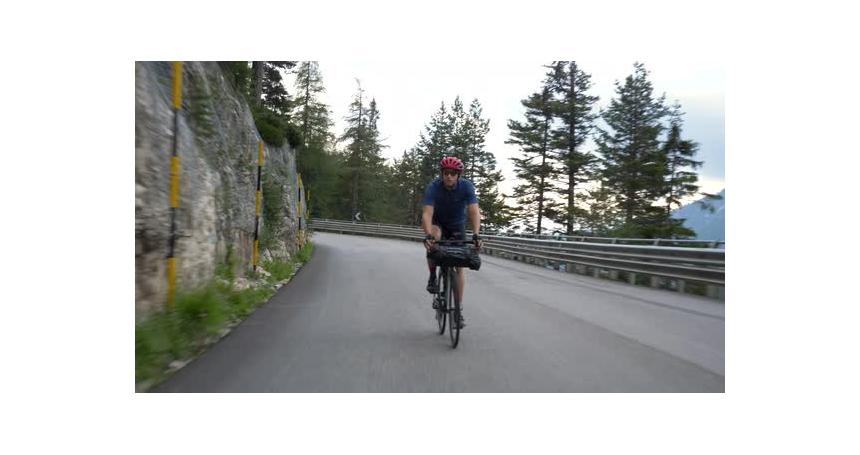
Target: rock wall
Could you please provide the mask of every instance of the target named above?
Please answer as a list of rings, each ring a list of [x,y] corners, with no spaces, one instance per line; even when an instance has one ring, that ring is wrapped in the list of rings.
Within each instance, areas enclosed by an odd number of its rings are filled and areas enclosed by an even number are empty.
[[[181,164],[180,185],[180,207],[177,212],[177,284],[180,289],[194,287],[205,283],[212,278],[217,265],[225,261],[229,249],[238,260],[237,277],[250,269],[255,218],[255,200],[258,133],[250,110],[243,97],[234,90],[216,62],[185,62],[183,73],[183,101],[179,119],[178,141]],[[138,318],[162,307],[166,301],[166,259],[169,237],[169,166],[172,147],[173,112],[171,107],[172,71],[170,62],[135,62],[135,229],[136,313]],[[275,188],[283,194],[266,194],[264,200],[275,198],[284,204],[277,214],[277,223],[268,223],[270,228],[276,228],[268,249],[261,248],[261,257],[290,257],[295,251],[298,220],[296,210],[298,202],[294,150],[286,144],[281,148],[265,145],[263,174],[269,189]],[[265,226],[261,215],[261,234]]]

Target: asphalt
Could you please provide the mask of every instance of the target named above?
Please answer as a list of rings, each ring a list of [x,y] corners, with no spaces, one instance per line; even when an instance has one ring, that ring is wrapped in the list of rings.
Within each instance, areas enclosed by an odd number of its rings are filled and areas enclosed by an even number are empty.
[[[358,236],[318,233],[314,234],[315,252],[310,262],[268,302],[213,347],[156,388],[154,392],[725,392],[725,339],[724,304],[710,299],[556,271],[484,255],[481,271],[467,271],[464,309],[468,325],[462,332],[458,348],[452,350],[448,336],[438,336],[430,296],[425,290],[427,270],[421,243]]]

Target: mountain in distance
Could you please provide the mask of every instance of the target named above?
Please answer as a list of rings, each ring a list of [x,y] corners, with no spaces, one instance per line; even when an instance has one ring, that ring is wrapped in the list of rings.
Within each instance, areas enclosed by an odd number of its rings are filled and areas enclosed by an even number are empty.
[[[684,219],[683,225],[693,230],[696,234],[695,238],[702,240],[712,240],[725,241],[725,188],[718,193],[723,198],[719,200],[711,200],[707,203],[714,207],[714,212],[712,213],[696,201],[681,207],[672,212],[672,217],[678,219]],[[700,201],[707,199],[703,197]]]

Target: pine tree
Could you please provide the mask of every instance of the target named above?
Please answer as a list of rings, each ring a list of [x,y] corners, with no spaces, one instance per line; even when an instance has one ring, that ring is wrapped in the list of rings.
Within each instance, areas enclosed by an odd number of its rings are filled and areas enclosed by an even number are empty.
[[[372,99],[368,107],[364,164],[367,166],[366,193],[364,204],[367,209],[368,219],[374,219],[380,222],[391,222],[393,215],[391,210],[392,200],[392,193],[388,191],[393,180],[393,169],[385,164],[385,160],[381,154],[383,149],[388,147],[382,143],[378,126],[378,122],[381,117],[375,99]]]
[[[302,139],[301,144],[297,149],[297,168],[307,189],[314,197],[314,201],[308,201],[308,206],[317,216],[325,218],[333,216],[331,202],[333,196],[336,173],[335,157],[325,151],[335,139],[331,131],[333,124],[328,106],[319,100],[319,95],[325,92],[321,73],[317,62],[307,61],[299,65],[295,82],[296,96],[293,119],[298,121]]]
[[[444,102],[442,102],[439,108],[425,127],[425,132],[421,133],[417,150],[421,159],[421,175],[423,180],[428,181],[434,178],[438,175],[438,164],[442,157],[450,153],[451,145],[451,141],[453,134],[453,126],[450,121],[450,117]]]
[[[598,187],[586,191],[585,197],[588,208],[584,210],[581,216],[583,223],[587,228],[590,236],[605,236],[609,235],[617,228],[621,222],[619,213],[612,192],[605,186],[601,183]]]
[[[426,184],[439,175],[439,162],[444,155],[455,155],[465,163],[463,177],[472,181],[475,187],[482,219],[482,225],[490,229],[506,226],[511,216],[504,197],[498,190],[498,185],[502,178],[501,172],[496,169],[496,160],[494,155],[486,149],[486,136],[489,131],[489,120],[483,118],[481,104],[477,99],[473,99],[467,110],[459,97],[456,97],[449,110],[443,101],[424,128],[417,145],[401,160],[407,159],[418,167],[419,171],[412,182],[413,188],[410,194],[423,193]],[[421,198],[413,198],[410,213],[420,212]]]
[[[662,236],[691,236],[696,235],[693,231],[682,226],[683,220],[675,220],[671,218],[672,206],[680,207],[683,198],[694,195],[699,192],[698,175],[694,170],[702,166],[703,162],[694,160],[693,158],[698,149],[698,144],[691,140],[681,138],[683,123],[681,107],[677,100],[672,109],[670,116],[668,136],[663,145],[662,151],[666,162],[665,193],[665,219],[668,227]]]
[[[373,199],[379,196],[378,183],[388,176],[380,175],[384,167],[384,160],[380,155],[380,151],[384,147],[379,141],[377,123],[380,114],[373,99],[368,107],[364,96],[364,92],[358,80],[358,90],[353,101],[350,105],[348,114],[346,118],[348,125],[340,140],[348,142],[345,155],[345,167],[343,177],[342,194],[348,194],[350,198],[348,206],[349,218],[362,211],[365,217],[380,217],[379,204]]]
[[[347,146],[346,162],[347,166],[346,170],[349,179],[350,211],[350,218],[359,212],[359,203],[358,199],[359,185],[362,175],[362,149],[365,143],[366,113],[366,109],[364,105],[364,92],[359,81],[357,79],[358,91],[349,107],[349,112],[346,118],[348,125],[346,130],[339,140],[344,141],[351,141]]]
[[[533,225],[536,233],[541,234],[544,217],[552,218],[558,211],[558,204],[551,199],[555,188],[552,182],[557,176],[557,171],[552,167],[551,134],[551,125],[554,118],[549,86],[546,80],[541,91],[533,94],[529,98],[522,100],[522,104],[526,109],[524,122],[509,120],[510,139],[506,143],[519,145],[522,156],[510,159],[514,163],[516,176],[523,182],[514,189],[514,196],[518,201],[517,215],[530,229]],[[534,220],[535,224],[530,223]]]
[[[467,157],[467,161],[464,175],[474,183],[482,217],[482,225],[491,230],[497,230],[508,226],[512,217],[510,209],[505,202],[505,198],[497,188],[503,179],[501,171],[497,169],[497,163],[494,154],[486,150],[486,136],[489,132],[489,120],[482,117],[482,108],[480,102],[474,98],[470,104],[468,113],[464,115],[461,129],[465,138],[463,152]]]
[[[698,180],[698,173],[689,171],[700,168],[704,162],[692,159],[698,150],[698,144],[691,140],[681,138],[683,122],[681,107],[676,101],[671,111],[667,138],[663,145],[663,151],[667,163],[666,174],[666,207],[667,215],[671,213],[672,206],[680,206],[684,197],[695,195],[699,191]]]
[[[423,195],[422,183],[420,177],[420,165],[417,152],[415,148],[404,152],[399,160],[395,158],[393,166],[392,192],[395,197],[391,206],[394,213],[395,223],[409,225],[418,225],[420,221],[420,207]]]
[[[560,165],[561,189],[566,199],[566,205],[554,220],[565,226],[568,236],[573,233],[577,215],[582,213],[582,209],[578,208],[576,202],[576,190],[578,185],[592,178],[596,157],[589,153],[582,151],[582,146],[591,133],[596,115],[592,110],[599,97],[586,94],[591,87],[590,76],[578,68],[575,61],[565,62],[556,60],[550,67],[548,75],[550,86],[556,97],[552,104],[554,115],[558,120],[558,126],[552,130],[552,146],[557,152],[557,159]]]
[[[599,134],[596,140],[601,158],[603,180],[618,202],[624,216],[625,225],[618,235],[652,237],[655,233],[655,228],[662,223],[663,211],[655,205],[663,194],[666,163],[660,147],[659,137],[664,129],[661,121],[668,113],[664,103],[665,95],[655,99],[651,82],[647,78],[648,73],[641,63],[634,63],[634,74],[627,77],[623,85],[615,81],[617,98],[612,99],[609,107],[601,115],[609,129],[598,128]]]
[[[261,61],[253,61],[252,66],[253,86],[254,90],[252,96],[253,102],[252,106],[257,107],[262,107],[262,103],[263,83],[265,75],[265,62]]]
[[[283,77],[281,71],[288,71],[295,66],[296,62],[269,61],[254,61],[252,65],[250,76],[252,81],[245,87],[248,91],[246,94],[258,131],[265,142],[280,147],[286,140],[294,147],[300,146],[300,139],[298,130],[291,122],[291,113],[292,105],[290,97],[283,83]],[[244,75],[242,71],[236,71],[242,67],[238,65],[228,65],[228,75],[238,84],[244,84]]]
[[[290,97],[284,85],[281,70],[291,70],[296,64],[296,62],[288,61],[252,61],[253,86],[254,90],[252,95],[253,101],[253,105],[257,107],[264,107],[274,112],[279,115],[285,116],[289,115],[290,105]]]
[[[279,115],[289,117],[291,106],[291,101],[290,96],[283,83],[283,78],[280,71],[281,67],[274,64],[287,62],[267,62],[264,72],[265,76],[263,80],[262,91],[264,97],[262,103],[263,107],[267,108]]]

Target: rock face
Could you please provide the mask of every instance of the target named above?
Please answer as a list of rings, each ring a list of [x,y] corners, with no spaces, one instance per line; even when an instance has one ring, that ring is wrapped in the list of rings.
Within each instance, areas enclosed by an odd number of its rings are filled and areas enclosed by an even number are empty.
[[[177,212],[177,282],[179,289],[195,287],[212,279],[217,264],[224,263],[229,251],[237,260],[236,276],[241,276],[250,268],[255,220],[255,199],[258,133],[250,110],[243,97],[234,90],[216,62],[185,62],[183,73],[183,101],[179,116],[178,142],[181,165],[180,182],[180,206]],[[135,67],[135,232],[136,314],[140,317],[162,307],[166,300],[166,258],[170,233],[169,218],[169,170],[172,142],[173,112],[171,108],[172,72],[170,62],[136,62]],[[263,199],[269,214],[260,219],[261,238],[266,232],[266,249],[261,245],[261,257],[289,257],[295,252],[298,221],[297,209],[298,199],[294,150],[286,144],[282,147],[264,146],[263,178],[268,191]]]

